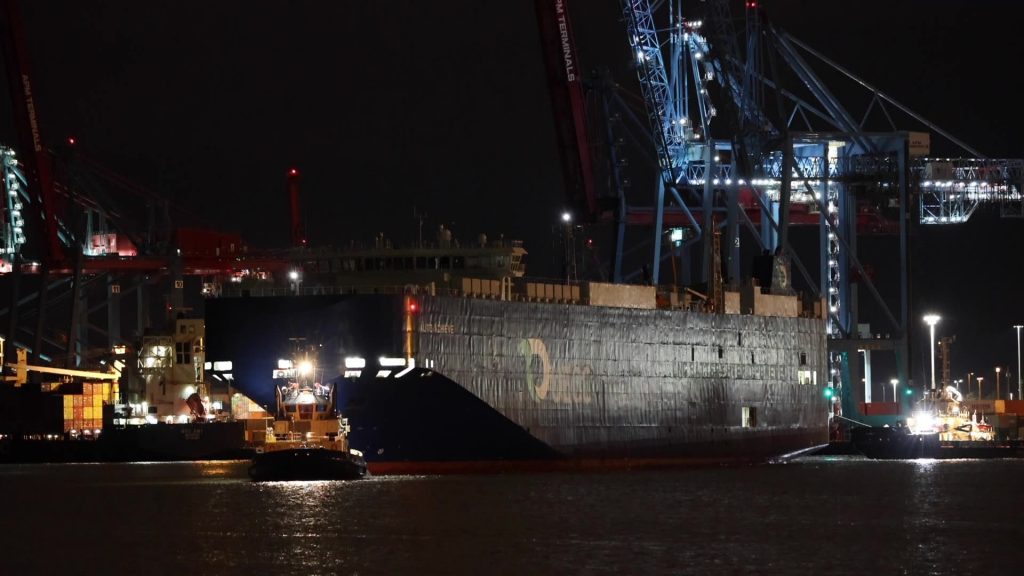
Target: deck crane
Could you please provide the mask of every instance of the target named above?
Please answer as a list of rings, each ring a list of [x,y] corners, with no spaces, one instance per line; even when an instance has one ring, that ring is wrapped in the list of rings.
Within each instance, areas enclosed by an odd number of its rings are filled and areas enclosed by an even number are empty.
[[[703,17],[684,16],[682,0],[667,1],[668,22],[657,24],[650,0],[621,0],[620,6],[659,162],[659,186],[655,197],[652,268],[657,282],[663,222],[673,210],[683,211],[703,237],[703,249],[690,257],[700,263],[702,281],[710,278],[713,227],[725,227],[727,279],[739,280],[740,225],[750,230],[760,249],[776,254],[770,289],[789,291],[787,264],[795,265],[806,287],[824,301],[830,343],[828,385],[836,391],[836,408],[855,406],[865,394],[842,382],[859,381],[856,363],[847,359],[861,348],[894,351],[900,380],[908,381],[910,320],[908,242],[910,226],[964,222],[981,202],[998,202],[1004,215],[1023,215],[1022,160],[990,160],[923,117],[792,36],[766,18],[757,0],[745,1],[746,35],[743,43],[736,41],[728,0],[707,0],[685,4],[703,8]],[[896,233],[899,239],[900,279],[899,309],[894,313],[879,293],[857,253],[857,234],[866,230]],[[857,336],[857,285],[867,290],[887,319],[892,337],[865,342]],[[829,67],[871,95],[859,120],[822,81],[810,62]],[[819,228],[819,276],[816,282],[788,243],[787,230],[791,224],[816,224]],[[940,159],[927,156],[933,135],[970,156],[962,159]],[[883,226],[873,224],[886,210],[892,215]],[[896,114],[909,128],[927,132],[911,132],[895,123]],[[671,195],[678,207],[665,206],[665,194]],[[658,38],[667,31],[667,43]]]

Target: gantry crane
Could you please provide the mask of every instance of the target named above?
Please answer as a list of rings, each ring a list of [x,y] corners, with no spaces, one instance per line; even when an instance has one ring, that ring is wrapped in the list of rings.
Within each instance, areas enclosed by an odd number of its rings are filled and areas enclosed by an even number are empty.
[[[908,235],[914,196],[919,200],[916,222],[925,225],[963,222],[982,202],[998,202],[1007,216],[1021,213],[1022,160],[991,160],[763,18],[757,0],[745,2],[746,34],[741,44],[734,33],[727,0],[711,0],[689,4],[704,8],[703,16],[684,15],[682,1],[668,2],[668,19],[657,25],[649,0],[621,0],[624,21],[659,158],[661,181],[656,195],[653,266],[657,280],[665,189],[683,209],[700,213],[705,232],[713,225],[712,212],[722,212],[726,234],[728,278],[739,279],[739,225],[748,226],[761,248],[777,255],[772,290],[788,290],[786,267],[790,261],[797,266],[807,286],[825,300],[828,317],[830,382],[836,391],[843,391],[843,381],[857,381],[855,369],[846,359],[850,352],[865,348],[894,350],[901,381],[907,382],[909,346]],[[893,211],[900,247],[900,310],[894,314],[883,300],[856,252],[862,199],[876,198]],[[798,205],[819,220],[821,273],[815,283],[789,244],[787,234]],[[808,58],[826,64],[871,93],[870,101],[859,122],[816,74]],[[857,316],[854,277],[875,299],[891,325],[892,338],[864,341],[856,336]],[[927,144],[933,134],[969,154],[969,158],[943,159],[927,157]],[[695,257],[703,262],[702,279],[709,278],[711,235],[704,233],[702,249]],[[908,132],[895,126],[894,112],[901,112],[920,132]],[[851,407],[857,399],[848,389],[839,396]],[[759,230],[750,216],[750,207],[759,209]],[[659,37],[663,30],[669,35],[666,44]]]
[[[243,262],[241,239],[229,234],[172,228],[167,203],[161,196],[143,188],[91,158],[72,137],[59,148],[48,147],[40,130],[39,114],[19,1],[0,0],[0,29],[19,151],[0,144],[0,257],[0,277],[11,298],[0,311],[7,321],[3,332],[7,345],[30,350],[36,364],[46,359],[78,367],[97,332],[104,340],[102,348],[125,344],[120,333],[122,302],[133,296],[139,333],[149,327],[150,294],[159,291],[164,292],[168,320],[183,309],[185,275],[228,275],[243,270],[281,270],[289,265],[283,256],[247,254]],[[94,318],[106,308],[106,322]]]
[[[747,229],[761,251],[773,258],[768,284],[773,291],[791,292],[790,266],[795,267],[804,286],[824,304],[830,341],[828,381],[844,407],[854,406],[866,395],[843,382],[859,381],[858,364],[847,359],[858,350],[894,352],[900,381],[909,382],[909,238],[912,225],[939,225],[966,221],[981,203],[997,203],[1004,216],[1024,216],[1024,198],[1021,194],[1024,163],[1018,159],[990,159],[766,19],[757,0],[745,1],[743,35],[736,34],[728,0],[666,1],[658,15],[649,0],[620,0],[628,45],[637,74],[658,174],[653,201],[640,201],[623,186],[616,186],[615,218],[619,231],[614,264],[616,281],[636,274],[622,271],[624,229],[628,224],[650,227],[650,281],[658,284],[661,263],[670,256],[661,245],[667,226],[686,228],[677,244],[688,261],[697,263],[697,281],[706,285],[713,279],[714,244],[719,228],[723,236],[725,277],[734,288],[740,277],[741,230]],[[590,190],[582,173],[592,148],[583,130],[569,130],[586,111],[579,81],[560,92],[554,84],[579,71],[565,0],[537,0],[562,148],[570,162],[565,171],[570,191]],[[865,232],[896,235],[900,258],[899,307],[893,312],[873,283],[871,270],[857,255],[857,237]],[[830,68],[870,95],[865,109],[855,115],[820,78],[813,64]],[[819,227],[819,272],[813,276],[790,245],[788,231],[793,224]],[[858,285],[870,293],[887,320],[886,338],[863,338],[858,332]],[[963,152],[963,158],[929,157],[932,138]],[[609,152],[611,181],[622,182],[614,154]]]

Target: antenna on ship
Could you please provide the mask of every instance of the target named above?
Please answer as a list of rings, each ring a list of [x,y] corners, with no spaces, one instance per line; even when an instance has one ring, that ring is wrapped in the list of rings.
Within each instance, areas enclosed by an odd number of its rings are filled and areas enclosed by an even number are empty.
[[[302,217],[300,195],[300,176],[297,168],[291,168],[288,172],[287,180],[290,208],[290,227],[292,247],[297,248],[304,247],[307,243]]]
[[[422,231],[424,220],[429,216],[425,213],[419,211],[414,205],[413,210],[413,216],[418,222],[418,242],[417,247],[421,248],[423,247],[422,238]]]

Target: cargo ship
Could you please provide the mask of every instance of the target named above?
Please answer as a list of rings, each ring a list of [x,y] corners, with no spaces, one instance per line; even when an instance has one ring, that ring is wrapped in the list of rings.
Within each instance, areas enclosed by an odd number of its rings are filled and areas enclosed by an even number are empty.
[[[203,320],[178,318],[169,334],[143,336],[136,351],[120,345],[106,354],[102,370],[67,369],[28,363],[26,350],[18,348],[15,362],[3,365],[3,384],[0,388],[0,463],[47,462],[125,462],[230,459],[250,457],[253,452],[246,442],[248,422],[232,418],[231,405],[245,406],[241,395],[230,394],[228,385],[212,386],[204,380]]]
[[[697,292],[636,285],[531,281],[526,277],[522,244],[503,240],[460,246],[441,235],[437,244],[395,248],[382,239],[367,248],[301,250],[288,277],[219,286],[205,303],[208,358],[215,361],[214,378],[225,378],[259,405],[272,406],[276,389],[268,375],[297,335],[318,345],[321,365],[337,384],[337,409],[349,419],[351,446],[363,452],[372,472],[417,472],[542,466],[635,466],[700,462],[755,461],[828,442],[828,407],[822,393],[826,383],[826,332],[820,302],[807,305],[794,295],[770,294],[751,281],[737,291],[723,290],[717,304]]]

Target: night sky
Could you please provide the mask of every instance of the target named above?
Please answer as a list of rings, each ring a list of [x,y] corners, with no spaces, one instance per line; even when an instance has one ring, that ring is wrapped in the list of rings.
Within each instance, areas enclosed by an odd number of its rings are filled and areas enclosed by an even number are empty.
[[[289,240],[285,173],[291,166],[300,170],[308,236],[313,244],[341,244],[383,232],[400,242],[416,239],[414,208],[426,213],[425,236],[442,223],[467,242],[480,233],[525,239],[535,273],[554,274],[551,229],[565,201],[533,2],[426,2],[60,1],[23,1],[43,137],[53,143],[73,135],[84,151],[141,184],[172,198],[186,224],[239,232],[253,247],[283,247]],[[842,2],[762,1],[776,23],[991,157],[1024,157],[1018,89],[1024,52],[1018,37],[1022,10],[1014,1]],[[936,335],[957,334],[952,356],[954,373],[986,372],[991,383],[995,363],[1016,367],[1015,323],[1024,321],[1018,251],[1024,243],[1024,221],[1002,220],[990,210],[965,225],[924,229],[914,241],[914,313],[933,310],[944,316]],[[616,0],[571,1],[582,67],[608,67],[626,89],[638,93]],[[893,239],[864,239],[861,259],[875,263],[881,285],[895,279]],[[3,114],[0,139],[14,144],[9,112]],[[913,343],[927,355],[927,332],[921,329]],[[917,353],[914,368],[918,379],[926,366]],[[832,87],[841,96],[850,85]]]

